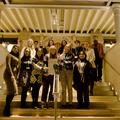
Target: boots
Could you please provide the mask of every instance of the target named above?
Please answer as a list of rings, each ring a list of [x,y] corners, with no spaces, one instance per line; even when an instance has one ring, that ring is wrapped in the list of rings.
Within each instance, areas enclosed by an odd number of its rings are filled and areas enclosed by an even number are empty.
[[[11,115],[10,110],[10,106],[8,106],[6,105],[3,111],[3,115],[6,116],[10,117],[9,116]]]
[[[5,107],[3,111],[3,115],[6,116],[10,116],[11,115],[10,108],[11,103],[13,99],[14,95],[7,95],[6,98],[6,103]]]

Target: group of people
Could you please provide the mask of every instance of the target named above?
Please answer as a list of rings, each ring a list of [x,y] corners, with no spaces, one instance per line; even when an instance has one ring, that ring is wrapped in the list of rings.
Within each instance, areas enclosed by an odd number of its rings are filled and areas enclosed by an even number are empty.
[[[84,45],[81,46],[79,39],[75,41],[75,47],[73,48],[71,44],[64,40],[61,42],[61,46],[57,49],[53,40],[49,40],[48,45],[47,47],[44,47],[41,41],[34,41],[30,38],[27,42],[27,46],[26,46],[20,51],[18,46],[14,45],[11,51],[6,58],[6,68],[4,74],[4,78],[6,83],[7,91],[6,102],[5,107],[3,112],[5,116],[10,116],[11,112],[10,111],[10,106],[14,96],[18,94],[19,90],[18,88],[21,88],[21,93],[20,91],[21,97],[21,108],[25,108],[27,104],[26,105],[27,92],[31,90],[32,100],[32,107],[35,108],[39,107],[39,92],[42,85],[41,106],[42,108],[47,107],[47,102],[52,104],[54,100],[53,93],[54,68],[53,69],[54,64],[58,64],[59,66],[59,80],[61,84],[61,105],[64,109],[67,105],[67,107],[72,108],[73,96],[73,92],[72,87],[76,90],[77,94],[78,108],[88,108],[89,106],[89,88],[90,90],[90,94],[93,95],[93,91],[94,81],[102,80],[102,61],[104,53],[103,52],[103,48],[101,44],[96,40],[94,40],[94,45],[90,46],[89,42],[85,42]],[[68,99],[67,97],[68,94]]]

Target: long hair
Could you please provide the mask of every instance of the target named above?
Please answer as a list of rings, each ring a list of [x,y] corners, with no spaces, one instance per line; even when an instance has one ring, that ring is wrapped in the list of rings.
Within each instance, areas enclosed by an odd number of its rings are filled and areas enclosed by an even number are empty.
[[[61,47],[65,47],[66,44],[67,46],[67,41],[66,40],[62,40],[61,43]],[[65,45],[62,44],[65,42]]]
[[[21,60],[30,60],[31,56],[31,52],[29,48],[25,48],[24,50],[24,54]],[[29,56],[26,56],[25,51],[28,50],[29,50]]]
[[[57,58],[57,50],[55,46],[51,46],[49,49],[50,58]],[[53,55],[51,52],[52,49],[56,50],[55,51],[55,53]]]
[[[50,47],[50,45],[51,47],[50,42],[53,42],[53,44],[52,45],[54,45],[54,41],[51,39],[48,41],[48,47]]]
[[[39,48],[36,52],[35,58],[39,59],[39,60],[43,61],[44,53],[43,54],[43,49],[41,49]],[[39,55],[37,54],[40,50],[41,52],[41,56],[37,56]]]
[[[86,57],[82,60],[84,61],[85,60],[86,61],[87,60],[87,56],[85,52],[85,50],[81,50],[78,55],[79,60],[81,58],[79,56],[82,51],[85,56]]]
[[[12,49],[10,53],[12,55],[18,58],[19,58],[19,46],[15,45],[12,47]],[[14,51],[15,48],[18,48],[18,52],[16,54]]]

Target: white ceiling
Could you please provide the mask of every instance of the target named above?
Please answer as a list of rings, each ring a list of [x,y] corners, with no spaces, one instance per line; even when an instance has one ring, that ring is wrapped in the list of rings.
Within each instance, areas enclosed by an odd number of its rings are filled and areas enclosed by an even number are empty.
[[[19,34],[23,29],[24,27],[27,31],[31,31],[34,34],[46,34],[50,33],[51,34],[56,34],[58,33],[67,34],[86,35],[90,33],[91,29],[95,30],[94,31],[94,32],[99,29],[103,34],[103,35],[107,35],[111,36],[115,34],[115,28],[114,15],[111,6],[114,3],[120,3],[120,0],[0,0],[3,1],[4,5],[0,5],[4,7],[2,11],[0,18],[0,26],[1,34]],[[58,22],[54,23],[55,21],[52,19],[56,19],[57,21]]]

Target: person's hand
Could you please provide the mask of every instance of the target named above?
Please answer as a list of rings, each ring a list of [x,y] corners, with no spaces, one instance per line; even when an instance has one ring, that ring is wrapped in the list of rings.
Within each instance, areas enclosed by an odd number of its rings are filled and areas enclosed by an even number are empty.
[[[44,70],[48,70],[48,67],[44,67]]]
[[[11,77],[12,82],[13,81],[15,80],[15,76],[13,74]]]
[[[11,79],[14,79],[16,77],[13,75],[12,74]]]

